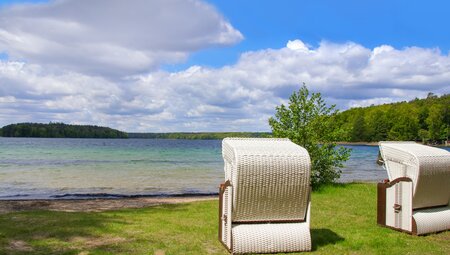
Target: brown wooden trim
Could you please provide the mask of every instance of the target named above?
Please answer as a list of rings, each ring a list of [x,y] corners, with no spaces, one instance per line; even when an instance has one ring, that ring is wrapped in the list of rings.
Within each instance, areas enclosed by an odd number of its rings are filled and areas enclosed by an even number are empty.
[[[401,232],[403,232],[409,234],[414,234],[410,231],[402,229],[389,226],[388,226],[384,224],[382,224],[382,226],[387,228]]]
[[[385,188],[387,188],[391,187],[400,182],[412,182],[412,178],[411,180],[409,177],[399,177],[399,178],[392,180],[394,181],[388,182],[386,183],[387,187]]]
[[[228,247],[227,246],[221,239],[220,242],[225,248],[229,253],[232,253],[232,249],[231,249]]]
[[[304,219],[293,219],[291,220],[264,220],[246,221],[233,221],[233,223],[242,224],[257,224],[274,223],[301,223],[307,221]]]
[[[222,241],[222,224],[221,219],[223,211],[223,195],[224,191],[223,186],[225,184],[221,183],[219,187],[219,210],[218,221],[219,225],[218,236],[219,241],[223,242]]]
[[[386,190],[388,185],[385,183],[378,183],[377,188],[377,223],[380,225],[385,225],[386,223]]]
[[[413,208],[413,211],[417,210],[421,210],[432,209],[443,207],[447,207],[449,205],[447,204],[443,204],[445,205],[440,205],[432,206],[417,208]]]
[[[412,218],[412,233],[413,235],[417,235],[417,225],[415,220],[414,217],[410,217]]]
[[[223,196],[225,191],[228,186],[232,186],[230,181],[228,180],[225,182],[220,184],[219,189],[219,215],[218,219],[219,223],[219,229],[218,238],[221,244],[226,248],[228,252],[232,253],[232,249],[231,249],[223,242],[222,237],[222,224],[223,206]],[[230,238],[232,238],[231,235]]]
[[[233,237],[232,232],[233,234],[232,227],[232,222],[230,228],[230,245],[229,249],[230,253],[234,254],[233,253],[233,249],[234,251],[233,244]]]
[[[310,184],[309,192],[308,196],[307,207],[305,211],[304,222],[309,221],[307,220],[311,220],[307,218],[308,214],[308,212],[311,208],[310,209],[311,197],[312,191],[312,187]],[[311,224],[311,221],[310,222]]]

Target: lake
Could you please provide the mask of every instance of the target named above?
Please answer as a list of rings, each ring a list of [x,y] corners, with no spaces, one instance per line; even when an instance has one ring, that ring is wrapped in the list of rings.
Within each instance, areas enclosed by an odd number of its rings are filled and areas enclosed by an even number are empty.
[[[116,197],[154,195],[172,195],[205,194],[217,193],[219,184],[223,181],[223,161],[221,155],[221,140],[177,140],[155,139],[77,139],[35,138],[0,138],[0,199],[26,199]],[[355,181],[378,181],[387,177],[385,170],[376,164],[378,147],[372,146],[345,146],[353,149],[351,158],[346,163],[340,181],[344,182]]]

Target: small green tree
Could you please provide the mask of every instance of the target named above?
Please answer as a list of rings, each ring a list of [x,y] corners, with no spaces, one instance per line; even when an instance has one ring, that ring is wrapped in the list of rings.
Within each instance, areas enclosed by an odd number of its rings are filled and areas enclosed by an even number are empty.
[[[312,167],[311,176],[311,184],[315,189],[324,184],[333,183],[339,178],[342,171],[338,168],[343,168],[343,162],[349,159],[351,150],[347,148],[341,147],[337,148],[335,141],[340,139],[341,130],[333,120],[338,112],[334,105],[327,107],[320,93],[310,93],[305,84],[297,91],[292,94],[289,99],[289,103],[287,107],[283,104],[280,106],[276,107],[275,117],[270,117],[269,122],[274,136],[279,137],[288,138],[293,142],[305,148],[308,152],[311,158]]]

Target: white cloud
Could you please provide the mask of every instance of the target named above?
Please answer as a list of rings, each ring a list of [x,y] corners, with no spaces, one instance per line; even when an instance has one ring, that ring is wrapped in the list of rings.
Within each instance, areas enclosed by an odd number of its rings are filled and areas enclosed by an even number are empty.
[[[307,46],[300,40],[289,40],[287,44],[286,45],[287,48],[293,50],[308,52],[309,50]]]
[[[130,1],[116,0],[92,0],[88,1],[68,0],[59,0],[44,4],[22,4],[0,9],[0,52],[4,51],[14,60],[36,63],[57,70],[62,68],[87,74],[117,77],[154,70],[162,63],[176,63],[185,60],[190,53],[207,47],[229,45],[240,41],[244,37],[210,5],[200,0],[134,0]]]
[[[385,97],[383,98],[374,98],[358,100],[348,100],[347,105],[350,107],[365,107],[373,105],[386,104],[392,103],[396,100],[391,97]]]
[[[284,103],[292,92],[300,87],[302,82],[306,82],[311,91],[321,92],[328,103],[336,103],[341,108],[393,102],[426,96],[429,91],[439,94],[450,93],[450,56],[441,54],[440,50],[414,47],[398,49],[385,45],[370,49],[356,43],[341,43],[323,42],[316,48],[309,47],[299,40],[293,40],[282,49],[266,49],[243,53],[235,64],[218,68],[194,66],[179,72],[157,70],[137,75],[130,71],[125,78],[112,79],[73,71],[51,72],[43,65],[14,61],[0,61],[0,125],[23,121],[60,121],[72,123],[105,125],[128,131],[166,132],[173,131],[269,131],[267,119],[272,116],[277,105]]]

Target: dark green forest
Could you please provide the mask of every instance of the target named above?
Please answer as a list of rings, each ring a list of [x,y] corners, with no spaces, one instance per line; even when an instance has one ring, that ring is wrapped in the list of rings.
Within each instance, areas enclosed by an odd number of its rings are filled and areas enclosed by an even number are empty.
[[[128,138],[136,138],[159,139],[203,139],[207,140],[222,139],[228,137],[252,137],[250,138],[259,137],[271,137],[271,133],[259,132],[201,132],[197,133],[191,132],[178,132],[174,133],[128,133]]]
[[[424,99],[417,99],[407,102],[402,102],[359,108],[354,108],[341,112],[336,116],[336,120],[341,128],[341,135],[342,141],[355,142],[368,142],[388,140],[409,141],[421,141],[425,143],[436,144],[441,144],[448,140],[450,129],[450,93],[439,97],[431,93]]]
[[[47,124],[33,123],[19,123],[17,124],[10,124],[0,129],[0,136],[9,137],[37,137],[60,138],[135,138],[158,139],[222,139],[226,137],[270,137],[271,133],[257,132],[185,132],[163,133],[127,133],[106,127],[93,126],[89,125],[71,125],[60,123],[51,123]]]
[[[51,123],[47,124],[35,123],[20,123],[16,124],[10,124],[0,129],[0,136],[7,137],[37,137],[60,138],[126,138],[128,137],[127,133],[106,127],[102,127],[89,125],[72,125],[61,123]]]

